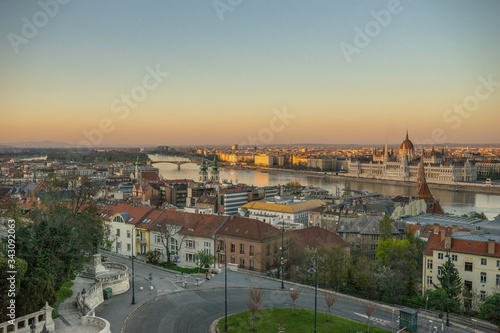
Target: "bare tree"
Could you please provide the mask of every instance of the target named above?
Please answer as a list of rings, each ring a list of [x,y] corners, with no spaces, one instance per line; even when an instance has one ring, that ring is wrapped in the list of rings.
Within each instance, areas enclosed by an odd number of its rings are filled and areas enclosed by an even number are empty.
[[[337,301],[338,295],[334,293],[326,293],[325,295],[325,299],[328,309],[328,315],[327,319],[328,323],[330,321],[331,309],[331,308],[335,303]]]
[[[182,227],[177,225],[171,225],[167,224],[165,225],[160,223],[156,225],[158,227],[157,231],[160,233],[160,237],[162,245],[164,246],[167,260],[167,265],[171,265],[172,245],[174,246],[174,251],[176,256],[181,249],[183,244],[186,237],[185,234],[179,241],[173,237],[180,233]],[[172,243],[172,239],[175,241]]]
[[[249,293],[249,298],[247,302],[247,306],[249,310],[252,314],[252,324],[251,331],[255,331],[254,327],[256,316],[259,310],[262,303],[263,290],[260,288],[251,287]]]
[[[365,312],[367,316],[368,333],[369,333],[370,325],[370,323],[371,317],[376,308],[376,304],[371,302],[369,302],[365,304]]]
[[[278,315],[278,320],[280,327],[279,325],[278,333],[285,333],[285,330],[283,326],[285,319],[284,315],[280,315],[279,317]]]
[[[295,315],[295,304],[296,298],[297,300],[300,295],[300,290],[296,289],[290,289],[289,294],[292,300],[293,309],[292,311],[292,315]]]

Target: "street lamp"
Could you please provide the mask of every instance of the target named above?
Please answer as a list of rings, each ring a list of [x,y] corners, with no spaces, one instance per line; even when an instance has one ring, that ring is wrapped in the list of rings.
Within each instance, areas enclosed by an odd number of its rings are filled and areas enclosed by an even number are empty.
[[[281,256],[281,289],[284,289],[284,233],[285,229],[284,224],[284,219],[282,222],[282,237]]]
[[[228,331],[227,316],[227,255],[227,251],[225,251],[224,256],[225,262],[224,261],[225,275],[225,322],[224,331],[226,332]],[[221,251],[218,245],[217,247],[217,251],[216,251],[219,255],[220,257]],[[226,245],[224,241],[225,250],[226,250]]]
[[[42,329],[41,333],[49,333],[49,331],[47,329],[45,323]]]
[[[85,288],[83,288],[81,294],[83,299],[82,308],[82,316],[85,316],[86,315],[85,310],[85,300],[86,292]]]
[[[448,260],[447,275],[447,309],[446,326],[450,326],[449,319],[449,313],[450,295],[450,268],[451,264],[449,250],[448,248],[446,256]]]
[[[152,273],[149,273],[150,289],[150,296],[152,293],[152,288],[153,290],[152,284],[153,276],[152,278]]]
[[[32,322],[32,324],[30,326],[31,333],[35,333],[36,326],[34,322]]]
[[[136,304],[135,299],[135,280],[134,261],[134,245],[135,229],[135,225],[132,230],[132,241],[131,239],[132,245],[132,253],[131,257],[132,263],[132,304]],[[140,236],[138,232],[137,235],[138,238]]]
[[[308,271],[310,274],[315,273],[315,308],[314,313],[315,311],[314,324],[314,332],[317,332],[317,295],[318,281],[317,266],[317,262],[315,257],[313,263]],[[313,267],[316,266],[316,268]]]

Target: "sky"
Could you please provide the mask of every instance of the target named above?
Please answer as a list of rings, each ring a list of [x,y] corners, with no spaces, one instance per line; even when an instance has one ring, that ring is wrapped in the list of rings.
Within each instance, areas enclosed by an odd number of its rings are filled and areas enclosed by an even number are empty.
[[[474,143],[499,143],[498,125],[500,121],[500,1],[430,0],[374,0],[316,1],[278,0],[157,0],[87,0],[5,0],[0,2],[0,143],[49,140],[85,146],[113,145],[284,144],[314,143],[337,144],[366,144],[401,143],[408,129],[410,138],[415,144]]]

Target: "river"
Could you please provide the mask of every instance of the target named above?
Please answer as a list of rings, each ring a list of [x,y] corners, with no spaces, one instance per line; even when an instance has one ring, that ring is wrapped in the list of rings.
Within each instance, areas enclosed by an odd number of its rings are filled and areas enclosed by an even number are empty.
[[[242,169],[233,169],[229,167],[222,167],[220,173],[220,179],[229,181],[243,183],[250,185],[263,186],[270,186],[284,184],[294,180],[298,181],[301,185],[310,185],[323,188],[335,194],[336,188],[342,190],[348,182],[352,190],[375,192],[385,195],[393,196],[402,195],[414,195],[416,190],[416,185],[408,185],[367,183],[356,179],[343,180],[314,176],[275,171],[267,173],[256,170]],[[484,212],[487,217],[491,219],[500,214],[500,195],[487,194],[467,192],[457,192],[441,189],[432,188],[432,184],[429,186],[434,195],[440,202],[445,212],[459,215],[473,211]],[[180,170],[177,169],[177,165],[166,163],[159,163],[154,166],[159,168],[161,176],[167,179],[198,179],[199,164],[186,164],[182,165]],[[170,156],[150,155],[150,159],[154,161],[172,161],[189,160],[184,158]]]

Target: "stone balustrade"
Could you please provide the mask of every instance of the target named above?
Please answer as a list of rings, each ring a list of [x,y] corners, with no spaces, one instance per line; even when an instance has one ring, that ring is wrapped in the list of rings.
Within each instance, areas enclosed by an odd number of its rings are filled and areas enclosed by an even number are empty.
[[[40,310],[31,314],[17,318],[13,321],[13,325],[11,322],[5,322],[0,324],[0,333],[30,333],[30,325],[34,323],[37,331],[41,331],[44,325],[45,325],[49,332],[53,332],[55,328],[54,322],[52,318],[52,314],[53,308],[46,303],[44,307]]]
[[[98,332],[101,333],[111,333],[110,327],[110,323],[106,320],[102,318],[93,316],[82,316],[81,321],[82,325],[85,326],[96,326],[102,329]]]

